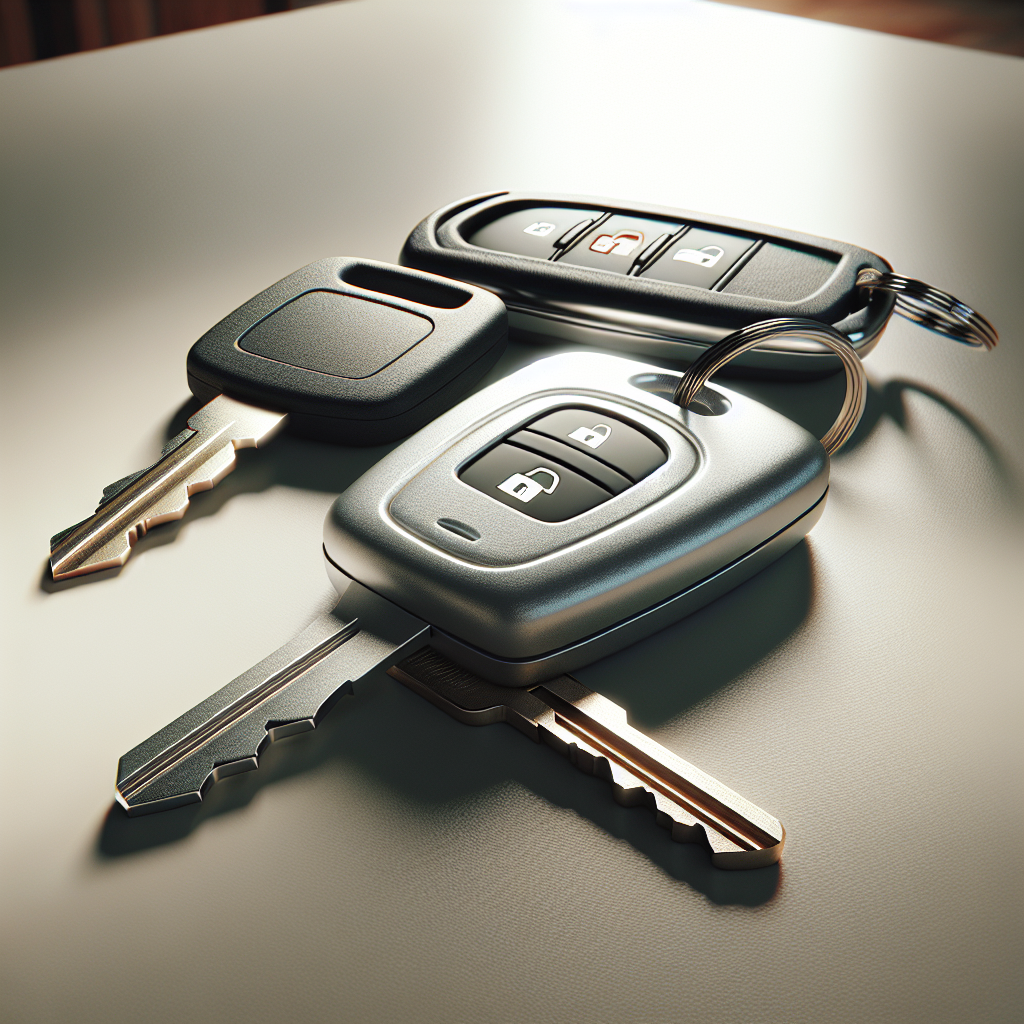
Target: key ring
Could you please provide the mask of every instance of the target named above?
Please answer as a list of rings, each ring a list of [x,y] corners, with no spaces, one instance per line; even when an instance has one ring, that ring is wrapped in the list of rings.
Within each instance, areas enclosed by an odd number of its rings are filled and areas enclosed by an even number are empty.
[[[954,297],[921,281],[892,272],[882,272],[873,268],[862,268],[856,278],[857,286],[866,291],[890,292],[897,297],[894,312],[926,328],[967,345],[992,350],[998,342],[998,334],[993,326],[984,316]]]
[[[864,409],[867,393],[867,378],[862,364],[848,338],[831,326],[817,321],[798,318],[779,318],[749,325],[715,343],[687,368],[677,386],[672,400],[685,409],[710,377],[737,356],[773,338],[783,335],[821,342],[837,354],[842,362],[847,384],[843,405],[837,418],[820,442],[830,456],[843,446],[856,428]]]

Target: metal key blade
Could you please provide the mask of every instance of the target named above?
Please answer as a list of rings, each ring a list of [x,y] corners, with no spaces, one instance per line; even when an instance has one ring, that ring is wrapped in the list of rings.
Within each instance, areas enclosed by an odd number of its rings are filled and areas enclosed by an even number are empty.
[[[351,691],[352,684],[380,665],[411,653],[428,642],[430,626],[353,581],[333,611],[320,616],[298,636],[120,759],[115,799],[132,816],[200,801],[204,790],[213,781],[257,767],[260,752],[269,742],[313,728],[340,697]]]
[[[150,468],[128,479],[127,485],[115,484],[108,488],[98,509],[90,518],[52,538],[50,565],[55,581],[125,564],[137,539],[153,526],[183,517],[192,494],[212,487],[234,468],[237,448],[258,446],[284,425],[286,414],[268,411],[219,395],[189,418],[187,435]]]
[[[625,710],[566,674],[529,690],[497,686],[480,679],[427,648],[394,666],[388,673],[461,721],[481,725],[503,720],[567,755],[580,769],[610,780],[617,801],[625,805],[645,804],[655,809],[659,823],[668,828],[674,841],[708,844],[713,865],[726,869],[745,869],[766,866],[780,860],[786,831],[773,817],[629,725]]]

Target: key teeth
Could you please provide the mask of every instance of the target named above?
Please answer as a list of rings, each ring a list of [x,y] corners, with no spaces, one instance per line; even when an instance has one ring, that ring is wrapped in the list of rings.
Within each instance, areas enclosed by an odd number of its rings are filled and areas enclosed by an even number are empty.
[[[102,495],[97,507],[96,512],[101,509],[131,484],[154,468],[165,458],[179,447],[195,433],[193,429],[186,428],[174,437],[168,440],[161,449],[160,455],[154,463],[140,470],[128,474],[103,488]]]
[[[269,745],[283,739],[315,729],[318,721],[310,718],[287,721],[269,720],[264,727],[263,735],[254,754],[237,757],[214,764],[198,788],[172,794],[143,802],[137,802],[160,777],[156,777],[153,782],[126,798],[121,791],[121,763],[118,770],[119,781],[115,789],[115,800],[126,812],[129,818],[173,809],[202,801],[212,785],[224,779],[258,769],[261,757]],[[335,696],[339,697],[351,695],[352,687],[350,682]],[[321,717],[335,705],[332,701],[322,709]],[[130,782],[131,776],[124,781]]]
[[[233,470],[236,462],[235,450],[230,443],[215,453],[188,478],[147,509],[144,516],[121,535],[83,558],[73,556],[66,559],[56,559],[54,553],[61,541],[89,520],[85,520],[51,538],[51,573],[56,581],[126,564],[137,540],[155,526],[182,519],[189,507],[192,494],[211,489]],[[114,499],[117,494],[101,502],[100,509]],[[70,569],[62,569],[62,565],[69,565]],[[141,473],[131,478],[136,480]]]
[[[61,541],[81,526],[88,522],[87,518],[53,535],[50,539],[50,549],[52,557],[55,548],[59,545]]]
[[[191,494],[212,488],[236,466],[235,449],[256,446],[273,436],[286,422],[286,415],[261,409],[219,395],[191,416],[187,428],[165,443],[157,461],[145,469],[126,475],[105,488],[95,512],[87,519],[52,536],[50,543],[50,565],[54,580],[61,580],[126,563],[136,538],[155,525],[182,518],[189,505]],[[128,537],[128,548],[111,559],[97,556],[91,545],[110,543],[104,538],[121,531]]]
[[[212,488],[234,469],[237,461],[236,450],[233,443],[229,442],[215,452],[186,479],[184,486],[186,493],[185,504],[187,508],[188,497],[195,493]]]
[[[560,739],[557,744],[576,767],[588,774],[602,778],[611,785],[614,799],[623,807],[642,806],[654,811],[657,824],[667,829],[673,841],[704,846],[710,853],[713,866],[726,870],[746,870],[775,864],[780,860],[785,840],[785,829],[778,843],[759,849],[747,850],[734,843],[680,808],[666,797],[647,786],[640,780],[598,752],[594,752],[573,739],[567,742]]]

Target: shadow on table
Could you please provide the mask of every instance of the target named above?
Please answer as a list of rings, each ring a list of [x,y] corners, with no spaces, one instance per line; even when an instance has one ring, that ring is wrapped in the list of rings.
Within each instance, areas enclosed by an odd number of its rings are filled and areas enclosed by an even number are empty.
[[[478,805],[484,793],[514,784],[582,818],[633,847],[669,875],[722,904],[760,905],[775,896],[781,874],[778,866],[747,872],[727,872],[712,867],[707,849],[674,843],[647,808],[621,808],[604,780],[581,773],[556,752],[501,724],[480,728],[464,727],[383,674],[358,686],[355,700],[342,700],[316,731],[271,745],[261,757],[260,770],[225,780],[209,788],[203,803],[131,819],[118,806],[110,809],[97,840],[96,856],[104,862],[185,838],[207,819],[244,808],[268,785],[305,772],[357,772],[371,787],[383,786],[405,805],[412,827],[443,828],[452,804],[471,800]],[[587,671],[588,686],[600,675],[605,693],[627,707],[635,724],[648,728],[665,723],[700,703],[772,651],[798,627],[807,614],[811,597],[812,564],[808,547],[803,542],[751,580],[685,620]]]
[[[1003,498],[1015,507],[1022,503],[1020,489],[995,441],[970,413],[946,395],[925,385],[893,378],[880,386],[869,380],[866,404],[860,423],[842,451],[850,451],[866,441],[882,420],[889,419],[904,431],[907,427],[906,395],[918,394],[937,404],[957,420],[974,439],[993,471]],[[840,410],[845,392],[845,377],[841,373],[825,379],[794,382],[739,380],[723,380],[724,385],[763,403],[798,423],[817,437],[824,436]]]

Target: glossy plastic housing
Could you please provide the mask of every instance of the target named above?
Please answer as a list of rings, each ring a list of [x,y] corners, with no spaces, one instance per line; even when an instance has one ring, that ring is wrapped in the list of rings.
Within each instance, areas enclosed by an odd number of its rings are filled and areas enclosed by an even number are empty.
[[[802,428],[755,401],[729,391],[708,389],[690,410],[682,410],[661,394],[678,376],[628,359],[594,353],[569,353],[541,360],[470,397],[410,438],[360,478],[334,502],[325,523],[324,544],[328,572],[341,591],[351,577],[428,622],[434,627],[433,645],[474,672],[506,685],[528,685],[587,663],[669,624],[739,583],[797,542],[818,519],[828,484],[828,459],[820,443]],[[544,523],[493,499],[457,478],[461,469],[500,438],[551,409],[584,405],[634,423],[663,446],[668,460],[647,477],[594,508],[565,522]]]
[[[347,444],[377,444],[405,436],[455,403],[491,368],[504,349],[509,331],[504,306],[490,291],[413,270],[361,258],[338,257],[317,261],[286,277],[232,312],[194,344],[186,359],[189,385],[196,397],[206,402],[221,393],[261,407],[289,413],[289,429],[295,433]]]
[[[804,317],[835,325],[864,356],[882,332],[893,309],[892,296],[861,294],[855,285],[857,272],[864,267],[891,270],[886,260],[860,247],[779,228],[685,210],[592,197],[501,192],[462,199],[432,213],[413,230],[402,249],[400,263],[491,289],[507,303],[512,332],[536,341],[574,342],[689,363],[713,342],[750,323],[780,317]],[[573,264],[572,245],[554,259],[503,252],[472,244],[470,239],[502,217],[532,208],[541,212],[567,207],[580,216],[627,215],[655,219],[670,230],[688,228],[692,233],[725,232],[757,240],[731,270],[711,288],[656,279],[649,268],[627,275]],[[735,374],[788,377],[828,375],[840,369],[838,358],[812,343],[784,340],[741,356],[729,369]],[[582,234],[572,244],[587,244]],[[814,268],[831,268],[823,276]]]

